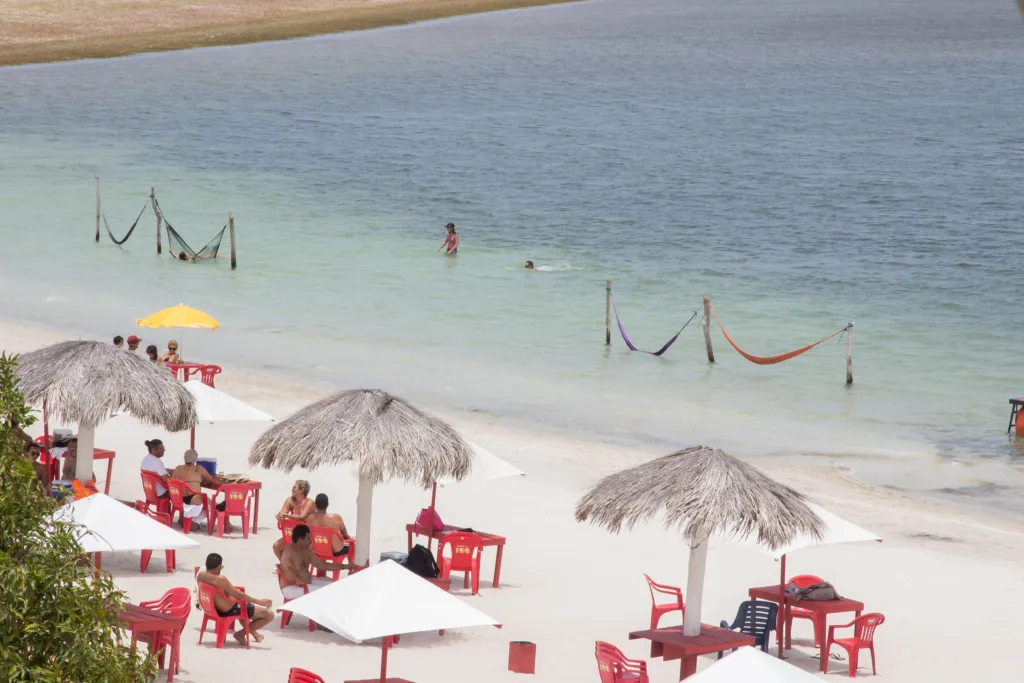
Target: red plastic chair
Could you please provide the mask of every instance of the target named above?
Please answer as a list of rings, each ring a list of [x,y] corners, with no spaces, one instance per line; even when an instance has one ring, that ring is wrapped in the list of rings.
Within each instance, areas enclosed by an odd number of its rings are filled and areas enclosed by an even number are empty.
[[[216,491],[211,507],[216,508],[218,495],[224,494],[225,502],[225,509],[216,511],[218,537],[222,537],[225,523],[229,517],[242,517],[243,538],[248,539],[251,501],[253,497],[253,489],[246,484],[224,484]]]
[[[438,559],[441,579],[449,579],[451,571],[459,571],[464,573],[464,587],[468,587],[472,579],[472,595],[476,595],[479,591],[481,558],[483,550],[483,540],[478,534],[464,532],[455,532],[444,535],[438,548]],[[451,557],[444,556],[444,551],[448,547],[451,551]]]
[[[180,647],[178,652],[174,652],[173,644],[175,639],[180,637],[191,611],[192,594],[189,588],[172,588],[165,593],[157,600],[140,602],[139,606],[155,610],[182,619],[182,627],[173,632],[165,631],[158,634],[155,645],[149,634],[138,634],[134,636],[134,640],[150,644],[150,653],[157,657],[159,668],[164,668],[165,654],[170,650],[175,657],[173,661],[168,662],[168,681],[172,681],[174,673],[180,673]]]
[[[216,637],[216,648],[222,648],[227,636],[228,629],[233,627],[235,621],[242,620],[246,638],[246,649],[250,648],[249,625],[249,620],[246,601],[239,601],[229,598],[220,590],[208,584],[198,583],[200,605],[204,614],[198,642],[201,643],[208,622],[214,622]],[[215,599],[217,595],[230,604],[238,604],[240,608],[240,615],[223,617],[217,613]]]
[[[150,511],[145,501],[137,500],[135,504],[138,511],[171,528],[171,516],[167,513]],[[176,557],[175,550],[170,549],[165,551],[165,564],[167,573],[173,573],[176,568]],[[153,550],[142,550],[140,558],[140,572],[145,573],[150,562]]]
[[[314,552],[320,558],[333,563],[340,563],[347,559],[350,565],[354,562],[355,552],[355,540],[346,541],[338,530],[321,526],[311,526],[310,531]],[[334,556],[333,551],[333,540],[336,537],[349,544],[348,550],[344,555]],[[338,581],[340,574],[340,570],[332,572],[332,581]],[[317,576],[324,576],[326,572],[317,569]]]
[[[192,523],[192,519],[185,517],[184,508],[186,496],[200,495],[203,507],[206,511],[208,534],[212,535],[212,527],[213,517],[207,494],[195,491],[187,482],[173,478],[168,478],[167,482],[170,504],[170,512],[172,520],[175,512],[179,513],[179,520],[182,524],[184,533],[189,533]]]
[[[222,367],[215,365],[205,365],[200,368],[201,374],[201,382],[211,387],[214,387],[214,377],[222,372]]]
[[[685,616],[685,606],[682,593],[680,588],[656,583],[648,575],[643,574],[649,586],[652,601],[651,616],[651,630],[657,629],[661,617],[666,614],[676,611],[680,611],[681,615]],[[674,598],[672,602],[658,604],[658,594],[671,596]]]
[[[289,670],[289,677],[287,683],[325,683],[324,679],[314,673],[304,669],[294,667]]]
[[[872,673],[877,676],[873,638],[875,629],[885,621],[885,617],[879,613],[867,613],[844,625],[834,625],[829,627],[825,653],[826,663],[826,674],[829,660],[830,647],[834,644],[838,645],[847,651],[849,662],[849,677],[854,678],[858,667],[858,655],[860,650],[865,649],[870,651],[872,663]],[[854,626],[854,636],[850,638],[835,638],[834,629]]]
[[[634,660],[626,658],[622,652],[614,646],[597,640],[595,644],[595,652],[601,683],[649,683],[649,678],[647,672],[646,662],[642,660]]]
[[[170,498],[160,498],[157,493],[158,489],[157,484],[163,485],[161,479],[158,475],[148,471],[142,470],[141,475],[144,496],[147,506],[147,510],[150,506],[155,507],[157,512],[170,513]]]
[[[815,612],[793,605],[786,623],[786,631],[791,640],[792,623],[795,618],[811,620],[814,633],[814,646],[819,648],[821,639],[824,635],[822,628],[823,623],[821,615]],[[812,586],[824,582],[824,579],[814,575],[798,575],[790,578],[788,583],[793,583],[798,589]],[[787,642],[787,648],[792,644]]]
[[[285,519],[278,521],[277,525],[282,534],[285,546],[292,544],[292,533],[295,527],[300,524],[305,524],[302,521]]]
[[[291,611],[280,609],[278,611],[281,615],[281,627],[284,628],[289,624],[293,614]],[[285,579],[284,578],[281,569],[280,564],[276,564],[276,568],[279,584],[283,582],[287,586],[298,585]],[[309,618],[309,632],[315,631],[316,626],[313,620]],[[289,598],[284,597],[282,587],[282,605],[290,601]],[[303,586],[303,595],[308,594],[308,585]]]

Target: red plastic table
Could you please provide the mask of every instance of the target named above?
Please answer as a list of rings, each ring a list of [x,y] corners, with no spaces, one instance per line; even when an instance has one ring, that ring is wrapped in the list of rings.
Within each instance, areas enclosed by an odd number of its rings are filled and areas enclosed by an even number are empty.
[[[499,588],[500,573],[504,546],[506,542],[505,537],[474,530],[473,533],[482,538],[484,547],[497,547],[495,568],[492,585],[495,588]],[[435,529],[429,538],[440,541],[448,533],[455,532],[465,528],[453,525],[446,525],[441,529]],[[406,524],[408,550],[411,551],[413,535],[425,535],[418,531],[416,524]]]
[[[666,661],[680,659],[680,681],[696,673],[697,656],[716,653],[735,648],[755,645],[754,637],[734,631],[702,623],[700,636],[684,636],[681,626],[633,632],[629,634],[629,640],[642,639],[651,640],[651,658],[660,657]]]
[[[254,491],[254,500],[252,526],[252,532],[257,534],[258,517],[260,496],[260,492],[262,488],[262,483],[254,480],[250,480],[246,482],[238,482],[251,487]],[[225,484],[230,482],[222,482],[216,478],[213,484],[202,487],[215,491]]]
[[[784,626],[790,622],[791,608],[796,603],[802,609],[814,612],[820,615],[819,628],[816,638],[819,642],[820,670],[825,673],[827,665],[826,649],[827,615],[835,613],[854,612],[856,617],[860,616],[864,608],[864,603],[850,599],[818,601],[805,600],[795,603],[790,595],[783,597],[784,591],[778,584],[749,589],[748,593],[751,599],[763,600],[782,605],[784,600],[784,606],[779,612],[777,631],[780,658],[782,657],[783,641],[785,639],[785,649],[791,649],[791,631]]]
[[[107,468],[106,479],[104,483],[104,493],[108,496],[111,481],[113,461],[116,456],[115,451],[103,449],[94,448],[93,462],[100,460],[107,460]],[[49,449],[52,445],[53,439],[51,435],[48,440],[38,436],[34,441],[45,448],[47,452],[40,454],[40,462],[50,467],[50,479],[60,479],[60,472],[53,473],[56,466],[49,455]]]
[[[124,609],[119,614],[119,619],[127,630],[135,634],[150,634],[150,651],[160,642],[161,634],[168,631],[174,634],[172,639],[170,655],[168,659],[168,682],[173,681],[173,674],[180,650],[180,632],[184,625],[184,619],[129,603],[124,603]],[[133,654],[135,649],[135,640],[133,636],[131,647]]]

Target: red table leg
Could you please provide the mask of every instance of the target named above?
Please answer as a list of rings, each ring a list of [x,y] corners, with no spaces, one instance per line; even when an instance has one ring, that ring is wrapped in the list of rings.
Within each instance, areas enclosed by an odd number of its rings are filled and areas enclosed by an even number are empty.
[[[105,495],[109,495],[109,491],[110,487],[112,472],[113,458],[108,458],[107,463],[108,461],[106,478],[104,490]]]
[[[791,605],[786,604],[785,611],[785,649],[792,649],[791,624],[792,626]]]
[[[499,588],[500,572],[503,553],[503,545],[498,545],[496,558],[495,569],[492,586],[495,588]]]
[[[260,494],[261,489],[259,488],[254,489],[255,497],[254,503],[253,522],[252,530],[254,534],[257,533],[259,508]]]
[[[697,665],[697,656],[693,656],[683,657],[681,661],[680,670],[680,681],[681,681],[696,673]]]
[[[411,531],[407,531],[407,552],[411,552],[412,546],[412,542],[413,532]]]

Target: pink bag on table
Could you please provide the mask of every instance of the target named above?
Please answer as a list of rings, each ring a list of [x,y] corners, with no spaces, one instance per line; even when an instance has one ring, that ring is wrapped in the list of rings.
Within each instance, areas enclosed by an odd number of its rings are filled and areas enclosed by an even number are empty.
[[[434,531],[443,529],[445,525],[434,508],[425,508],[420,511],[415,523],[415,529],[417,534],[431,536]]]

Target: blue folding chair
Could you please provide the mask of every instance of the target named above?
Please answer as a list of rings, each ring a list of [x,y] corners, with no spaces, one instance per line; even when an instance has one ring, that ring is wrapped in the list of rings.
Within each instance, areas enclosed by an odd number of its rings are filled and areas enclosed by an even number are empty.
[[[778,607],[775,603],[763,601],[746,601],[741,603],[735,618],[731,625],[725,620],[721,621],[720,627],[735,630],[755,638],[755,646],[759,646],[767,654],[770,641],[770,633],[777,627]],[[718,652],[718,658],[722,657],[724,653]]]

